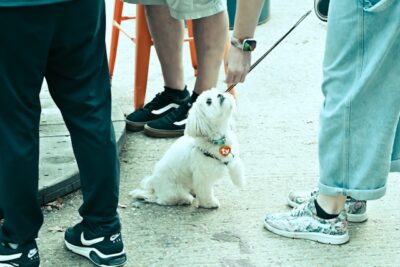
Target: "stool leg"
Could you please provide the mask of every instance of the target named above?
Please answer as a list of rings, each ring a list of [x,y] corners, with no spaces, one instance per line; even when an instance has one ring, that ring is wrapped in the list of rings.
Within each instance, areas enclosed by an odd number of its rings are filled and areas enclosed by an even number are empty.
[[[197,59],[195,43],[194,38],[193,29],[193,25],[191,20],[189,20],[187,21],[188,35],[190,40],[189,41],[190,52],[192,64],[193,68],[194,68],[195,76],[197,76],[197,70],[198,66]]]
[[[148,28],[145,15],[144,6],[142,5],[137,5],[136,14],[136,60],[135,64],[134,99],[134,108],[136,109],[141,108],[144,104],[145,97],[147,85],[148,71],[149,69],[150,51],[152,43],[151,37]]]
[[[121,20],[123,9],[123,3],[125,3],[121,0],[115,0],[113,21],[111,43],[109,61],[109,70],[111,79],[112,79],[114,70],[117,52],[118,43],[119,39],[119,34],[120,30],[113,24],[116,23],[121,24]]]

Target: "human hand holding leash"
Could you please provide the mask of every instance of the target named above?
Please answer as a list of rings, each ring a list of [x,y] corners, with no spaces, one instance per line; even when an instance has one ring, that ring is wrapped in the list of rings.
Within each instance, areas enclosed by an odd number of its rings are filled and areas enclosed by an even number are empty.
[[[237,0],[236,6],[235,23],[231,41],[231,46],[228,55],[227,73],[225,82],[228,84],[235,84],[240,82],[244,82],[246,76],[250,68],[251,60],[251,51],[253,51],[256,43],[253,37],[260,15],[264,0]]]
[[[250,69],[251,57],[251,53],[249,52],[245,52],[236,48],[232,48],[229,50],[228,59],[228,66],[225,83],[229,84],[233,84],[242,83],[245,81],[245,78]]]
[[[302,16],[292,27],[289,31],[282,36],[275,44],[258,59],[255,63],[251,65],[247,73],[240,76],[243,81],[247,74],[251,72],[269,53],[276,47],[294,30],[311,12],[311,10],[310,10]],[[226,91],[227,92],[231,91],[237,84],[239,82],[230,82],[234,79],[228,80],[228,78],[227,78],[226,83],[231,84],[229,87]],[[230,62],[228,60],[228,70],[227,77],[233,77],[231,73],[229,73],[229,66]],[[243,53],[247,53],[248,52],[243,52],[238,49],[234,48],[238,51]],[[236,61],[232,61],[231,65],[235,62],[238,63],[238,62],[237,58]],[[244,66],[242,69],[246,68]],[[235,79],[236,81],[239,79]]]

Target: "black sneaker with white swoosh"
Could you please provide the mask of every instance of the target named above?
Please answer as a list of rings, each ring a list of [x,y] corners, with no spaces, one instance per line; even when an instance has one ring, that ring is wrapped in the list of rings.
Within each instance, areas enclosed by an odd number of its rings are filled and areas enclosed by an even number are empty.
[[[87,258],[97,266],[105,267],[108,266],[123,266],[127,259],[122,239],[121,233],[116,233],[112,235],[107,235],[103,236],[93,233],[81,224],[77,224],[77,225],[66,230],[64,239],[66,247],[73,252]]]
[[[9,245],[4,243],[0,243],[0,266],[3,267],[40,267],[40,260],[37,246],[35,241],[29,243],[24,245],[19,245],[15,250]]]

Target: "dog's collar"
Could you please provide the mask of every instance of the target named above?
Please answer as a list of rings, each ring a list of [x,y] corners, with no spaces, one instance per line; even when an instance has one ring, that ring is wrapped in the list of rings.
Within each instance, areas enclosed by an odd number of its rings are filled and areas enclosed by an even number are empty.
[[[204,155],[208,157],[212,158],[219,161],[223,164],[228,165],[230,161],[228,160],[229,161],[224,161],[219,158],[216,156],[206,151],[205,151],[199,147],[197,147],[203,154]],[[232,158],[234,158],[234,156],[231,152],[230,154],[232,155]]]
[[[225,135],[221,137],[221,138],[213,140],[211,140],[212,144],[217,145],[224,145],[226,141],[226,139]]]

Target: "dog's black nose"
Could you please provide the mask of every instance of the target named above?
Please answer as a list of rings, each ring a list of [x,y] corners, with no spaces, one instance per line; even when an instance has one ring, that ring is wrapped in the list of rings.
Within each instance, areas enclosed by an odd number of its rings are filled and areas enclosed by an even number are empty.
[[[224,102],[225,98],[222,94],[218,94],[217,96],[220,100],[220,104],[222,104]]]

